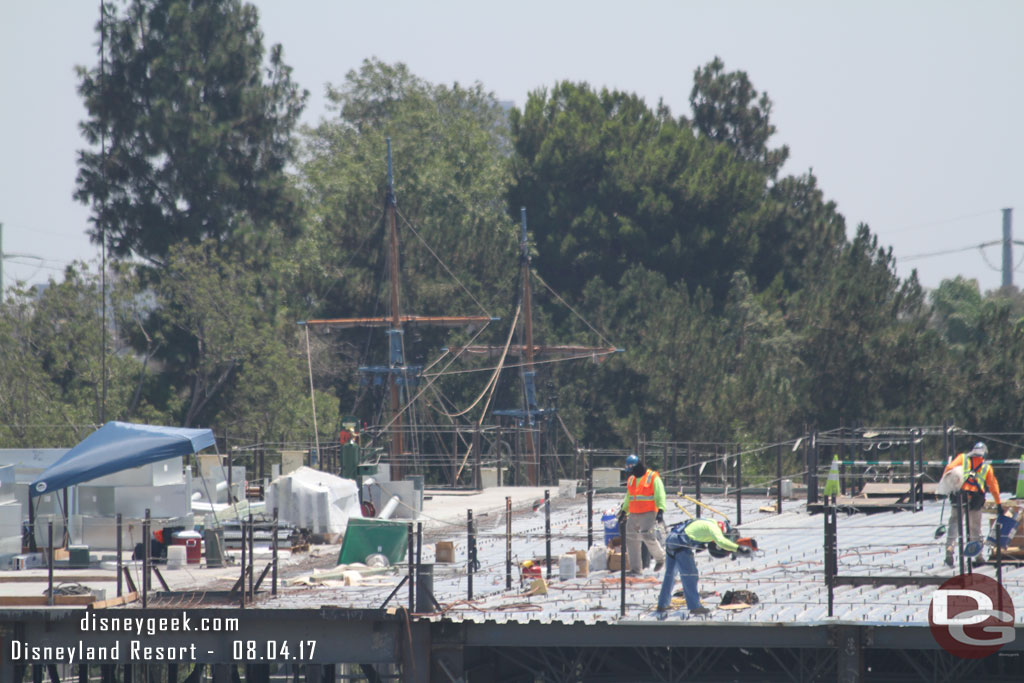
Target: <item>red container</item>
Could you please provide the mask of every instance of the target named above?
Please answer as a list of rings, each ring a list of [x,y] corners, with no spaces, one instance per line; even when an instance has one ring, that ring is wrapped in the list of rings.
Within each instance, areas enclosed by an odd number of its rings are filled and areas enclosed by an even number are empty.
[[[181,531],[173,534],[172,541],[172,545],[186,546],[186,559],[188,564],[198,564],[201,562],[202,548],[202,538],[198,531]]]

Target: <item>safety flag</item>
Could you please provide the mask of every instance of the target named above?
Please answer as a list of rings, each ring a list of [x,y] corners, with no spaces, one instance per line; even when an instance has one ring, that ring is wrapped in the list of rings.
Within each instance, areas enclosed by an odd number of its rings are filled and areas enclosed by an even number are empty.
[[[824,490],[824,497],[836,496],[840,495],[839,465],[838,455],[835,455],[832,462]]]
[[[1024,454],[1022,454],[1018,474],[1015,496],[1016,498],[1020,499],[1024,498]]]

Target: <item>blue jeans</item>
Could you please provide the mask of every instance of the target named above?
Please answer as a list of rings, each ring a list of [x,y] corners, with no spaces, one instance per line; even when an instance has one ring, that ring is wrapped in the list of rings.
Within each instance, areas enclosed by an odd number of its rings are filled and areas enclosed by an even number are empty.
[[[683,548],[678,550],[674,556],[666,554],[665,565],[665,572],[658,600],[658,610],[662,611],[667,610],[671,602],[676,572],[677,568],[681,580],[688,609],[693,610],[701,606],[700,597],[698,591],[698,573],[692,549]]]

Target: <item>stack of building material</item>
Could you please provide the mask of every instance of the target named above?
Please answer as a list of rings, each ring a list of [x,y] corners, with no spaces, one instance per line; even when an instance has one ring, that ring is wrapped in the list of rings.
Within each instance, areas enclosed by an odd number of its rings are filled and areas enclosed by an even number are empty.
[[[316,534],[336,534],[345,532],[350,517],[361,517],[357,486],[356,482],[306,467],[302,467],[292,473],[276,478],[268,488],[265,501],[267,511],[277,508],[280,521]]]
[[[22,509],[15,496],[15,471],[12,465],[0,466],[0,566],[7,564],[9,558],[21,553],[22,545]]]

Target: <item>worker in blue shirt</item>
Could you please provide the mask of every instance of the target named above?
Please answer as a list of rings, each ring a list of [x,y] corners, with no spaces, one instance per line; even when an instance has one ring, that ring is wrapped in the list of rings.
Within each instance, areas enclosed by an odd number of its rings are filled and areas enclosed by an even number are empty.
[[[678,571],[682,584],[687,607],[691,615],[706,615],[711,611],[701,605],[698,589],[698,572],[694,556],[695,550],[706,547],[712,543],[723,551],[747,554],[751,553],[751,548],[734,542],[726,537],[717,522],[701,519],[691,519],[672,526],[665,540],[666,552],[665,572],[658,600],[657,610],[659,619],[665,619],[671,602],[676,571]]]

